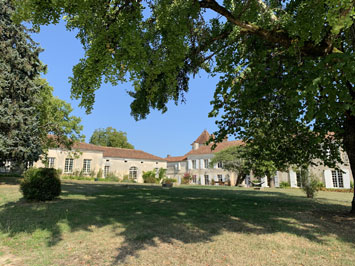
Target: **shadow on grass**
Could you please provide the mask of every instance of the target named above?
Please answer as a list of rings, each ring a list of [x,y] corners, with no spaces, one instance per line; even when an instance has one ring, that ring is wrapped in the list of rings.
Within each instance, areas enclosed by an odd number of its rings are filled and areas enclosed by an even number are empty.
[[[21,181],[23,177],[19,175],[7,174],[0,173],[0,185],[16,185],[20,184]]]
[[[0,232],[7,233],[12,237],[23,232],[32,233],[38,229],[49,231],[51,235],[48,241],[49,246],[55,245],[62,240],[62,234],[59,223],[66,223],[72,232],[82,230],[91,231],[92,226],[100,228],[108,225],[119,226],[124,229],[118,234],[124,238],[124,243],[118,248],[116,259],[113,264],[124,261],[127,256],[136,256],[137,252],[150,246],[155,246],[157,240],[168,243],[178,240],[184,243],[191,243],[212,241],[212,237],[226,232],[237,232],[245,234],[271,234],[282,232],[301,236],[315,242],[324,243],[326,236],[335,236],[345,242],[353,244],[355,236],[354,219],[341,219],[348,210],[347,206],[311,200],[292,194],[281,192],[242,190],[183,188],[164,189],[157,186],[67,182],[62,185],[63,192],[61,199],[46,203],[27,203],[22,200],[8,203],[0,207]]]

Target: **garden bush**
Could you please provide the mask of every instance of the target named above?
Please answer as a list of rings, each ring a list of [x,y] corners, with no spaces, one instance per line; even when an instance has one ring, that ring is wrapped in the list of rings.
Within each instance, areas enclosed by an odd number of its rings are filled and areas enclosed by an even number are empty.
[[[287,182],[281,182],[279,186],[281,188],[290,188],[290,184]]]
[[[52,200],[60,195],[61,191],[61,184],[58,173],[55,169],[51,168],[31,168],[24,173],[24,178],[20,185],[20,189],[23,194],[24,198],[28,200],[34,200],[41,201]]]
[[[175,183],[178,181],[176,179],[172,178],[164,178],[162,182],[164,184],[170,184]]]
[[[122,180],[121,181],[121,182],[126,183],[136,183],[136,182],[132,177],[131,179],[128,175],[124,175]]]
[[[116,177],[114,173],[108,173],[106,177],[105,176],[106,181],[108,181],[119,182],[119,178],[117,176]]]
[[[318,179],[315,175],[311,174],[310,175],[306,175],[303,177],[302,178],[302,189],[306,194],[307,198],[314,198],[315,194],[320,190],[320,185]]]
[[[166,175],[166,173],[167,169],[160,168],[158,172],[158,183],[160,183],[163,179],[167,178]]]
[[[143,172],[142,179],[143,177],[144,183],[158,183],[158,179],[156,177],[156,172],[154,171],[146,171],[148,172]]]
[[[317,189],[319,190],[323,190],[325,188],[325,184],[323,182],[319,181],[317,183]]]

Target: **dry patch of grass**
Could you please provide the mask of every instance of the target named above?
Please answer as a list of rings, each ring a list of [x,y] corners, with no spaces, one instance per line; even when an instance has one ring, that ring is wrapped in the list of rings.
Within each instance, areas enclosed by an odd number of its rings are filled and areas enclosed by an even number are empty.
[[[29,203],[22,200],[17,186],[8,186],[0,185],[0,265],[7,263],[14,265],[277,265],[355,265],[354,227],[355,219],[344,214],[349,210],[352,195],[346,193],[320,192],[315,200],[306,199],[301,191],[293,189],[286,190],[274,189],[255,191],[247,189],[231,188],[181,186],[177,188],[163,189],[158,186],[136,185],[127,185],[112,183],[64,181],[61,198],[53,202],[39,203]]]

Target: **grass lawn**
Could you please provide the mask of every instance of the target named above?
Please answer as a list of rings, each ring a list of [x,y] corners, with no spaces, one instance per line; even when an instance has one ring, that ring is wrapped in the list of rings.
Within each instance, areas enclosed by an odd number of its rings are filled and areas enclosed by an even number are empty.
[[[315,200],[307,199],[301,191],[296,189],[271,189],[260,191],[236,188],[185,186],[169,189],[154,186],[100,182],[70,181],[63,181],[61,198],[55,201],[44,203],[29,203],[22,200],[18,185],[0,181],[0,265],[172,265],[355,265],[355,219],[344,214],[350,209],[352,193],[320,192]]]

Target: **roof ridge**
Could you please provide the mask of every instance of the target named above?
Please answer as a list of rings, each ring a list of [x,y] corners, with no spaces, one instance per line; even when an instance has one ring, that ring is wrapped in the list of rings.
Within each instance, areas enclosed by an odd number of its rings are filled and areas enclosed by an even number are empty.
[[[155,155],[144,151],[142,150],[130,149],[126,148],[110,147],[98,145],[93,144],[84,142],[79,142],[77,143],[76,144],[78,149],[90,150],[103,152],[103,156],[106,157],[134,158],[139,159],[167,161],[163,158]],[[119,156],[117,155],[120,154]]]
[[[107,146],[99,145],[90,143],[82,142],[78,142],[81,144],[87,144],[92,145],[97,147],[108,148],[119,149],[126,150],[130,150],[141,151],[143,150],[139,150],[132,148],[134,149],[127,148],[115,147]]]

